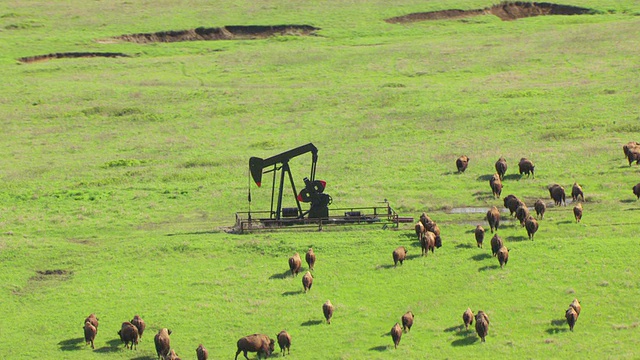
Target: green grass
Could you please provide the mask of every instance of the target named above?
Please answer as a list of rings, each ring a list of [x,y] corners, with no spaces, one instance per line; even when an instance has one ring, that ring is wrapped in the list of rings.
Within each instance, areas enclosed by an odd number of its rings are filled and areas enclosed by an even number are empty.
[[[154,358],[152,334],[163,326],[173,329],[172,344],[182,358],[193,358],[198,343],[204,343],[213,358],[234,356],[236,339],[258,331],[274,336],[285,327],[293,337],[292,356],[306,359],[469,358],[575,358],[637,358],[637,294],[640,278],[633,265],[640,252],[636,239],[640,215],[631,187],[640,181],[637,165],[628,166],[620,147],[629,140],[639,141],[639,7],[636,1],[567,1],[562,4],[593,8],[596,15],[535,17],[506,22],[492,16],[391,25],[382,20],[405,14],[454,8],[475,10],[495,4],[487,1],[421,1],[313,2],[143,2],[135,0],[120,3],[12,1],[0,3],[0,111],[2,122],[0,180],[0,352],[9,358]],[[236,211],[247,211],[248,158],[267,157],[310,142],[319,147],[318,178],[326,180],[335,207],[373,206],[386,199],[400,215],[417,217],[426,210],[443,231],[444,247],[422,259],[410,224],[396,230],[328,228],[325,232],[283,232],[230,235],[222,231],[234,224]],[[450,208],[501,205],[503,200],[492,199],[488,180],[500,155],[509,163],[502,195],[515,194],[531,205],[539,197],[549,202],[547,185],[558,182],[568,190],[576,180],[585,190],[584,221],[575,225],[570,206],[549,209],[534,242],[526,240],[525,230],[510,223],[499,230],[511,251],[509,264],[501,270],[487,248],[475,248],[472,231],[476,224],[486,225],[483,213],[451,214]],[[273,25],[306,24],[321,28],[316,37],[283,36],[258,40],[138,44],[103,41],[118,35],[232,25]],[[314,288],[302,295],[301,278],[285,277],[288,257],[313,245],[318,257]],[[115,332],[138,312],[150,325],[137,351],[124,350]],[[481,345],[473,332],[457,331],[466,307],[487,312],[491,320],[487,342]],[[20,57],[79,51],[122,52],[133,57],[62,59],[20,65]],[[394,351],[388,331],[407,309],[416,313],[415,327]],[[95,352],[82,344],[82,320],[93,311],[101,319]],[[581,300],[584,308],[573,334],[559,321],[574,296]],[[271,177],[266,175],[263,188],[252,187],[252,211],[269,208]],[[310,154],[290,161],[297,186],[309,172]],[[536,179],[515,175],[519,158],[528,156],[536,165]],[[409,248],[410,260],[393,269],[391,251],[401,244]],[[337,308],[332,325],[322,324],[321,305],[329,298]],[[472,160],[464,175],[455,172],[455,159],[464,153]],[[37,271],[64,270],[62,275],[41,275]]]

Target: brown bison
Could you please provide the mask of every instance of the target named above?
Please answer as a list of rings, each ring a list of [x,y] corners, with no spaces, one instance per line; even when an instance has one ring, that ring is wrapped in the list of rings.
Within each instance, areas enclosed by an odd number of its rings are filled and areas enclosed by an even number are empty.
[[[485,337],[486,337],[488,333],[489,321],[488,316],[481,309],[475,316],[476,325],[475,326],[476,331],[482,342],[485,342]]]
[[[504,246],[503,246],[498,250],[497,255],[501,269],[503,266],[507,264],[509,256],[508,249]]]
[[[583,213],[582,203],[578,203],[573,209],[574,216],[576,220],[576,221],[578,224],[581,220]]]
[[[331,300],[326,300],[328,301],[324,303],[322,307],[324,316],[327,322],[329,325],[334,311],[334,307],[330,301]]]
[[[522,226],[526,225],[525,224],[526,219],[530,216],[530,213],[528,208],[525,204],[521,204],[516,210],[516,214],[515,212],[516,217],[520,222],[521,227]]]
[[[490,242],[491,244],[492,252],[493,256],[496,256],[500,248],[503,247],[504,243],[502,239],[496,234],[492,237],[492,238]]]
[[[247,353],[250,352],[257,352],[259,360],[263,354],[267,357],[272,354],[275,349],[275,341],[271,339],[266,335],[262,334],[252,334],[242,338],[237,341],[237,351],[235,356],[235,360],[237,360],[238,355],[243,352],[244,357],[248,360]]]
[[[137,327],[130,322],[123,322],[121,326],[121,330],[118,331],[118,335],[120,336],[121,341],[125,343],[125,348],[133,349],[135,345],[136,349],[139,341],[139,335]],[[128,344],[131,343],[131,345]]]
[[[462,317],[465,328],[467,330],[470,325],[473,325],[473,321],[474,315],[471,309],[469,308],[467,308]]]
[[[482,248],[485,232],[484,228],[480,225],[477,225],[475,230],[474,231],[475,238],[477,243],[477,247]]]
[[[88,321],[86,321],[84,327],[83,326],[84,332],[84,336],[86,344],[87,345],[91,345],[92,349],[95,349],[94,344],[95,337],[97,333],[97,329]]]
[[[434,254],[435,244],[435,234],[429,231],[427,231],[423,236],[421,240],[422,257],[423,256],[428,255],[428,251],[430,251]]]
[[[285,348],[290,355],[291,336],[289,335],[287,331],[283,330],[279,333],[278,333],[276,337],[283,356],[284,358],[285,354]]]
[[[530,174],[535,178],[534,170],[535,166],[532,161],[522,157],[519,163],[519,171],[520,175],[525,174],[529,177]]]
[[[523,202],[514,195],[511,194],[506,197],[505,197],[503,201],[504,205],[505,208],[509,209],[510,213],[512,217],[515,213],[518,207],[524,204],[524,202]]]
[[[144,321],[140,316],[136,314],[130,322],[137,328],[140,339],[141,338],[143,334],[146,327],[146,325]]]
[[[507,163],[504,157],[500,157],[496,163],[495,164],[495,169],[497,173],[499,176],[500,180],[502,180],[507,170]]]
[[[537,231],[539,226],[537,221],[533,216],[530,216],[526,219],[525,223],[525,227],[527,231],[528,236],[530,240],[534,240],[534,236]]]
[[[570,306],[566,311],[565,314],[566,319],[571,331],[573,331],[573,329],[578,317],[578,315],[574,308]]]
[[[168,354],[164,359],[165,360],[181,360],[173,349],[171,349]]]
[[[208,350],[201,344],[200,343],[196,350],[197,358],[199,360],[208,360]]]
[[[545,211],[546,211],[546,204],[540,199],[539,199],[535,202],[534,206],[535,212],[536,210],[536,215],[539,219],[543,219]]]
[[[500,219],[500,213],[497,207],[493,206],[486,214],[486,218],[488,222],[490,227],[491,233],[498,230]]]
[[[310,272],[311,271],[307,271],[303,277],[302,280],[303,288],[305,293],[311,289],[313,282],[313,278]]]
[[[565,193],[565,191],[563,187],[557,184],[554,184],[548,187],[548,188],[550,195],[550,196],[554,201],[555,205],[558,206],[562,205],[566,206]]]
[[[640,164],[640,147],[636,147],[628,150],[627,157],[629,165],[630,167],[635,160],[636,164],[636,165]]]
[[[418,221],[415,225],[415,232],[417,237],[419,241],[422,241],[422,238],[426,230],[426,229],[422,222]]]
[[[468,165],[469,159],[467,156],[463,155],[456,160],[456,168],[457,166],[458,173],[464,173]]]
[[[635,196],[636,195],[639,200],[640,198],[640,183],[636,184],[632,189]]]
[[[640,147],[640,143],[633,141],[631,141],[624,145],[623,146],[623,151],[625,155],[625,159],[629,157],[629,151],[636,148]]]
[[[426,230],[434,233],[435,237],[435,246],[436,248],[440,248],[442,245],[442,240],[440,234],[441,234],[439,226],[434,222],[432,227],[431,228]]]
[[[426,229],[430,228],[432,223],[434,223],[434,221],[424,212],[423,212],[420,217],[420,222],[424,225],[425,229]]]
[[[289,266],[292,274],[292,276],[298,276],[296,275],[300,272],[301,266],[301,259],[299,253],[296,252],[293,256],[288,259]]]
[[[581,311],[581,305],[577,298],[574,298],[574,299],[570,305],[576,312],[578,316],[580,315]]]
[[[398,261],[402,265],[404,260],[405,260],[407,252],[406,248],[404,246],[400,246],[394,250],[392,255],[393,255],[394,266],[397,266]]]
[[[490,180],[489,183],[494,197],[500,198],[503,186],[501,182],[499,174],[494,174]]]
[[[391,330],[391,334],[394,344],[395,348],[397,348],[401,339],[402,335],[402,329],[400,325],[396,322],[394,326],[393,326]]]
[[[413,324],[414,320],[414,314],[410,311],[409,311],[403,315],[401,319],[403,328],[403,331],[408,332],[409,332]]]
[[[169,354],[170,348],[170,339],[169,335],[171,335],[172,331],[166,328],[161,328],[158,332],[154,337],[154,342],[156,351],[159,358],[165,358]]]
[[[305,256],[305,259],[308,265],[310,270],[313,270],[314,268],[315,263],[316,259],[316,256],[312,248],[309,248]]]
[[[85,318],[84,323],[89,322],[96,328],[96,333],[98,329],[98,324],[99,324],[98,320],[99,320],[93,312],[92,314]]]
[[[581,196],[582,201],[584,201],[584,196],[583,191],[580,185],[576,182],[575,181],[572,187],[572,198],[574,202],[577,201]]]

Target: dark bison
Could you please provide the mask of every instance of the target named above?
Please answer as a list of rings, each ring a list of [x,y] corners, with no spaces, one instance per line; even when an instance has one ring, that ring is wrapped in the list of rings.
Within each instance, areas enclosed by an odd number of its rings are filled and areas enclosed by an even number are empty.
[[[475,316],[476,325],[475,326],[476,331],[482,342],[485,342],[485,337],[486,337],[488,333],[489,321],[488,316],[481,309]]]
[[[403,331],[409,332],[413,324],[414,320],[414,314],[410,311],[409,311],[403,315],[401,319],[403,328]]]
[[[309,248],[305,256],[305,259],[308,265],[310,270],[313,270],[314,268],[315,263],[316,259],[316,256],[312,248]]]
[[[537,231],[539,226],[537,221],[534,217],[530,216],[526,219],[525,223],[525,227],[527,231],[528,236],[530,240],[534,240],[534,236]]]
[[[139,341],[139,335],[137,327],[130,322],[122,322],[121,329],[117,332],[121,340],[125,344],[125,348],[133,349],[135,345],[136,349]]]
[[[636,195],[639,200],[640,198],[640,183],[636,184],[632,189],[635,196]]]
[[[442,245],[442,240],[440,234],[441,234],[439,226],[434,222],[432,227],[431,228],[426,230],[434,233],[435,237],[435,246],[436,248],[440,248]]]
[[[565,314],[566,319],[571,331],[573,331],[573,329],[578,317],[577,313],[574,308],[570,306],[566,311]]]
[[[166,328],[161,328],[158,332],[154,337],[154,341],[155,347],[158,357],[162,359],[166,357],[169,353],[170,349],[170,339],[169,335],[171,335],[172,331]]]
[[[324,303],[322,307],[324,316],[327,322],[329,325],[334,311],[334,307],[330,301],[331,300],[326,300],[328,301]]]
[[[313,282],[313,278],[310,272],[308,270],[303,277],[302,280],[303,288],[305,293],[311,289]]]
[[[583,213],[582,203],[578,203],[573,209],[574,216],[576,220],[576,221],[578,224],[581,220]]]
[[[393,256],[394,266],[397,266],[398,261],[402,265],[404,260],[405,260],[407,252],[406,248],[404,246],[400,246],[394,250],[392,254]]]
[[[432,225],[435,222],[424,212],[423,212],[420,217],[420,222],[424,225],[425,229],[429,229]]]
[[[244,357],[248,360],[247,353],[250,352],[257,352],[259,360],[263,354],[267,357],[272,354],[275,349],[275,341],[271,339],[266,335],[262,334],[252,334],[242,338],[237,341],[237,351],[235,357],[236,360],[239,354],[243,352]]]
[[[459,173],[463,173],[466,169],[468,165],[469,159],[467,156],[463,155],[456,160],[456,166]]]
[[[93,312],[92,314],[85,318],[84,323],[89,322],[96,328],[96,333],[98,329],[98,324],[99,324],[98,320],[99,320]]]
[[[465,328],[467,330],[470,325],[473,325],[473,321],[474,315],[471,309],[469,308],[467,308],[462,317]]]
[[[298,276],[296,275],[300,272],[301,264],[301,259],[299,253],[296,252],[293,256],[288,259],[289,267],[293,276]]]
[[[287,352],[290,355],[291,338],[290,334],[287,331],[283,330],[279,333],[278,333],[276,337],[283,356],[284,358],[285,354],[285,348]]]
[[[505,197],[503,201],[504,205],[505,208],[509,209],[511,217],[512,216],[513,216],[519,206],[524,204],[524,202],[523,202],[514,195],[511,194],[506,197]]]
[[[526,204],[521,204],[516,210],[516,214],[515,212],[516,217],[520,222],[521,226],[524,226],[525,224],[526,219],[530,216],[529,210]]]
[[[628,159],[629,165],[630,167],[635,160],[636,164],[636,165],[640,164],[640,148],[633,148],[635,149],[630,149],[628,153]]]
[[[91,345],[92,349],[95,349],[94,344],[95,337],[97,333],[97,329],[88,321],[86,321],[84,327],[83,326],[84,331],[84,335],[85,341],[87,345]]]
[[[395,348],[397,348],[400,342],[402,335],[402,329],[399,323],[395,323],[391,330],[391,334],[394,344]]]
[[[507,264],[509,256],[508,249],[504,246],[503,246],[498,250],[497,255],[501,269],[503,266]]]
[[[581,305],[577,298],[574,298],[574,299],[570,305],[576,312],[578,316],[580,315],[581,311]]]
[[[498,230],[500,219],[500,213],[496,206],[494,206],[486,213],[486,218],[488,222],[490,227],[491,233]]]
[[[522,157],[519,163],[519,171],[520,175],[525,174],[528,176],[531,175],[534,179],[535,177],[534,170],[535,166],[532,161]]]
[[[489,183],[494,197],[500,198],[503,186],[501,182],[499,174],[494,174],[490,180]]]
[[[477,225],[475,230],[474,231],[475,238],[477,243],[477,247],[482,248],[485,232],[484,228],[480,225]]]
[[[565,191],[563,187],[557,184],[554,184],[548,187],[548,188],[550,195],[550,196],[554,201],[555,205],[558,206],[562,205],[566,206]]]
[[[197,358],[199,360],[208,360],[208,350],[201,344],[200,343],[196,350]]]
[[[140,316],[136,314],[130,322],[137,328],[140,339],[141,338],[143,334],[146,327],[146,325],[144,321]]]
[[[640,143],[633,141],[631,141],[624,145],[623,146],[623,151],[625,155],[625,159],[629,157],[629,151],[637,148],[640,147]]]
[[[165,360],[181,360],[181,359],[176,353],[173,349],[171,349],[168,354],[164,359]]]
[[[504,243],[502,239],[496,234],[492,237],[492,238],[490,242],[491,244],[492,252],[493,256],[496,256],[500,248],[503,247]]]
[[[422,257],[423,256],[428,255],[428,251],[430,251],[434,254],[435,244],[435,234],[429,231],[426,231],[421,240]]]
[[[507,163],[504,157],[500,157],[496,163],[495,164],[495,169],[499,176],[501,180],[503,179],[505,174],[507,170]]]
[[[584,196],[583,191],[580,185],[576,182],[575,181],[572,187],[572,198],[574,202],[580,199],[581,198],[583,202],[584,200]]]
[[[536,210],[536,215],[539,219],[543,219],[545,211],[546,211],[546,204],[540,199],[539,199],[535,202],[534,206],[535,212]]]

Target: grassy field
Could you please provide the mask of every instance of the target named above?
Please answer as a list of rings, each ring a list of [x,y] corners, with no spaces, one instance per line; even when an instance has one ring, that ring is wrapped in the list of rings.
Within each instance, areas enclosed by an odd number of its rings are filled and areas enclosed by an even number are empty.
[[[487,1],[347,1],[295,2],[287,0],[216,3],[201,1],[9,1],[0,2],[0,111],[2,122],[0,180],[0,354],[12,359],[154,359],[153,334],[162,327],[173,329],[172,346],[183,359],[193,359],[199,342],[209,349],[210,359],[233,357],[239,337],[258,332],[274,336],[284,328],[293,336],[291,356],[304,359],[477,358],[638,358],[638,275],[640,206],[630,189],[640,181],[638,165],[629,166],[620,147],[628,141],[640,141],[640,3],[636,1],[568,1],[560,3],[593,9],[593,15],[541,16],[505,22],[492,15],[391,25],[383,19],[414,13],[452,9],[481,9],[495,4]],[[325,180],[335,208],[379,205],[385,198],[400,215],[417,218],[424,210],[441,226],[444,244],[435,254],[422,259],[411,223],[383,231],[380,226],[337,228],[315,231],[227,234],[238,211],[248,211],[247,192],[251,183],[252,211],[269,208],[270,182],[259,189],[249,181],[248,157],[267,157],[310,142],[319,148],[317,178]],[[549,209],[533,242],[512,220],[498,230],[510,251],[510,261],[502,270],[488,247],[476,248],[472,231],[478,223],[486,227],[484,210],[503,201],[492,197],[488,182],[500,155],[509,162],[502,195],[515,194],[531,205],[540,198],[550,203],[547,185],[581,183],[585,192],[584,219],[576,225],[570,205]],[[313,36],[287,35],[251,40],[132,43],[113,40],[120,35],[234,25],[283,25],[310,25],[321,29]],[[287,259],[295,252],[304,253],[312,245],[318,257],[312,290],[302,294],[301,278],[288,275]],[[137,351],[125,350],[116,333],[136,313],[149,324]],[[461,316],[466,308],[488,312],[491,322],[486,343],[481,344],[474,331],[463,331]],[[62,58],[23,64],[19,58],[70,52],[123,53],[128,57]],[[388,331],[409,310],[416,314],[415,326],[395,350]],[[93,311],[101,320],[94,351],[82,341],[82,320]],[[576,296],[584,308],[573,333],[569,332],[563,313]],[[309,172],[310,155],[290,161],[297,186]],[[536,178],[519,177],[516,165],[522,156],[536,163]],[[391,252],[401,244],[409,249],[409,260],[394,269]],[[323,323],[321,306],[329,298],[337,308],[331,326]],[[464,153],[471,159],[466,173],[457,174],[454,160]]]

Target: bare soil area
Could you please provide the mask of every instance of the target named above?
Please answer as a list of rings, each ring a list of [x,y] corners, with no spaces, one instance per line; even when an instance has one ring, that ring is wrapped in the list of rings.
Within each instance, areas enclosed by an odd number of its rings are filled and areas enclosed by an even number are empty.
[[[109,57],[113,58],[118,57],[129,57],[129,55],[121,53],[107,53],[85,52],[69,52],[67,53],[55,53],[44,55],[40,55],[28,57],[19,58],[18,61],[25,63],[31,63],[41,61],[45,61],[53,59],[66,58],[76,58],[99,57]]]
[[[167,31],[152,33],[148,33],[130,34],[118,36],[112,39],[138,43],[167,42],[194,41],[229,40],[242,40],[261,39],[276,36],[292,35],[299,36],[305,36],[314,35],[319,28],[307,25],[288,25],[260,26],[256,25],[254,26],[228,26],[212,28],[208,28],[200,27],[195,29],[174,31]]]

